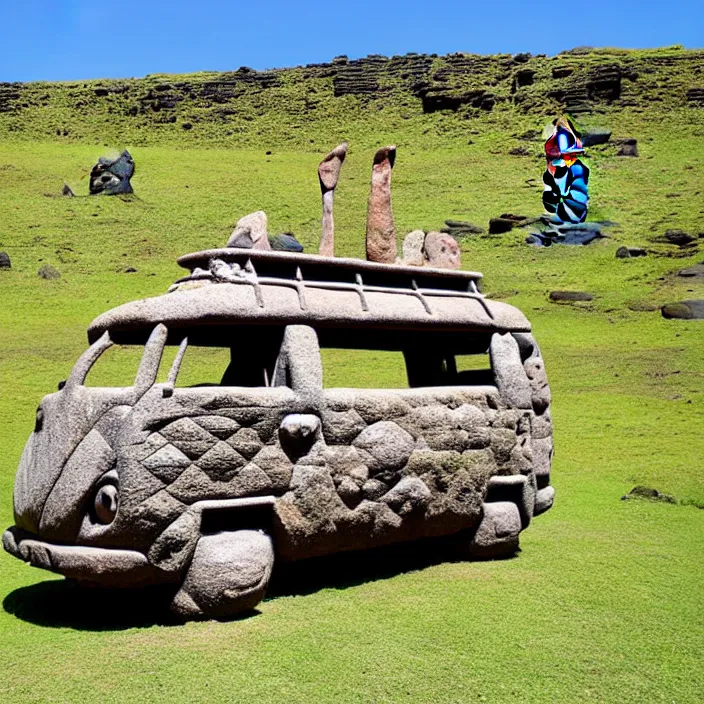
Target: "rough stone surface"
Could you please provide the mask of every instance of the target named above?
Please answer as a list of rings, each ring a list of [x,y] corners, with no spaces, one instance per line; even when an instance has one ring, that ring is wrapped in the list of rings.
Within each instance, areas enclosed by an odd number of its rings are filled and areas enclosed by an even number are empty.
[[[465,535],[471,557],[500,557],[516,550],[520,530],[551,505],[550,466],[553,451],[550,394],[541,353],[525,321],[509,330],[497,313],[486,326],[442,323],[476,337],[477,351],[489,347],[492,370],[477,380],[453,371],[453,353],[445,354],[440,381],[402,389],[324,389],[318,337],[337,315],[330,307],[306,311],[308,324],[288,324],[269,337],[263,325],[238,342],[232,358],[250,348],[249,363],[265,367],[267,373],[251,377],[252,386],[232,384],[227,371],[221,385],[182,387],[176,384],[179,356],[166,383],[155,383],[166,341],[174,344],[169,324],[152,324],[134,385],[123,388],[95,388],[82,385],[93,363],[114,343],[105,331],[79,359],[62,389],[43,399],[17,473],[14,498],[16,528],[5,534],[5,548],[22,560],[78,578],[108,584],[170,583],[179,590],[173,608],[185,618],[226,617],[252,606],[262,597],[268,568],[257,556],[270,554],[285,562],[431,537]],[[252,274],[241,254],[218,261],[236,278],[200,290],[222,307],[246,298],[262,309],[246,277]],[[265,306],[278,294],[301,310],[314,304],[309,290],[302,294],[293,275],[286,286],[259,287]],[[196,345],[212,319],[208,308],[199,307],[190,317],[189,342]],[[446,272],[433,278],[467,290],[463,272]],[[181,315],[193,291],[166,296]],[[421,316],[430,316],[416,296],[405,296]],[[431,298],[435,327],[444,297]],[[217,275],[218,264],[198,271],[203,280]],[[139,331],[133,320],[122,318],[120,331]],[[336,266],[349,273],[343,260],[327,261],[328,275]],[[359,306],[359,291],[346,290],[350,305]],[[435,364],[434,348],[415,362]],[[302,256],[306,270],[324,258]],[[484,310],[480,302],[463,298],[462,306]],[[287,261],[272,253],[261,253],[282,267]],[[392,296],[381,291],[369,292],[369,301]],[[360,336],[369,331],[358,324]]]
[[[257,531],[243,530],[234,532],[226,532],[200,537],[183,584],[172,603],[172,610],[182,618],[228,618],[255,607],[264,596],[274,563],[274,553],[271,537]]]
[[[319,164],[318,171],[322,200],[322,232],[319,250],[319,254],[325,256],[334,256],[334,219],[333,215],[334,197],[334,192],[338,182],[343,162],[346,156],[348,144],[344,142],[327,154]]]
[[[390,146],[379,149],[374,156],[370,193],[368,202],[366,234],[366,259],[373,262],[390,263],[395,262],[397,254],[396,235],[391,202],[391,176],[396,154],[396,146]]]
[[[8,253],[4,251],[0,251],[0,269],[11,269],[11,261]]]
[[[490,356],[496,385],[502,397],[509,406],[517,408],[532,408],[532,394],[531,385],[522,363],[518,344],[514,337],[509,334],[500,335],[496,333],[492,337],[490,349]]]
[[[487,503],[483,505],[483,517],[471,543],[470,549],[478,557],[495,557],[511,555],[515,552],[518,546],[518,536],[522,528],[519,510],[516,504],[512,502],[502,501],[501,502]]]
[[[704,319],[704,299],[693,299],[680,302],[667,304],[661,307],[661,312],[663,317],[669,319],[674,319],[697,320]]]
[[[678,271],[677,274],[680,277],[693,280],[704,280],[704,261],[695,265]]]
[[[424,247],[425,258],[427,265],[434,268],[455,269],[459,269],[461,265],[461,254],[459,246],[454,238],[449,235],[438,232],[430,232],[425,236]]]
[[[241,218],[237,223],[228,241],[226,246],[229,247],[263,250],[267,250],[271,249],[268,237],[268,221],[265,211],[257,211]]]
[[[374,472],[389,470],[398,470],[406,464],[415,446],[414,438],[395,423],[391,421],[380,421],[364,429],[353,442],[353,446],[360,450],[364,450],[369,456],[369,468]]]
[[[403,242],[402,249],[402,264],[410,266],[423,266],[425,262],[423,247],[426,236],[424,230],[414,230],[406,235]]]

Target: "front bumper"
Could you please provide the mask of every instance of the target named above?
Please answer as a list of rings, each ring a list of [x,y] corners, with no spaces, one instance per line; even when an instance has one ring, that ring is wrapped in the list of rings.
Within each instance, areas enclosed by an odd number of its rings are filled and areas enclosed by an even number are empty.
[[[149,563],[145,555],[138,551],[81,546],[56,545],[42,541],[31,534],[14,526],[5,531],[2,537],[3,547],[8,553],[34,566],[64,575],[65,577],[112,587],[144,586],[168,581],[167,575]]]

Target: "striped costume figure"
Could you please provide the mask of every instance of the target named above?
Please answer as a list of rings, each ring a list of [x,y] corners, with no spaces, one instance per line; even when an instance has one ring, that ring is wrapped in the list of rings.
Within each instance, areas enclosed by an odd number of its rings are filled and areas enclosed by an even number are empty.
[[[584,154],[584,149],[578,132],[573,124],[568,118],[562,117],[554,121],[552,132],[545,142],[545,150],[547,162],[547,168],[543,176],[543,202],[546,212],[563,223],[580,223],[586,221],[588,202],[588,189],[589,169],[578,157]]]

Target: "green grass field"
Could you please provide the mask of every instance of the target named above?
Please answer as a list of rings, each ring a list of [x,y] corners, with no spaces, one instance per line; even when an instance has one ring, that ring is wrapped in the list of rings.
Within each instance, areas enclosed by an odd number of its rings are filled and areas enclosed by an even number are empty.
[[[524,246],[522,232],[463,241],[463,267],[485,273],[484,291],[520,307],[530,318],[544,354],[553,391],[556,506],[522,534],[522,552],[513,560],[479,563],[446,563],[363,582],[339,582],[265,600],[255,616],[230,623],[169,624],[147,606],[129,617],[129,605],[113,594],[78,597],[56,577],[0,554],[0,634],[4,673],[0,681],[1,702],[527,702],[704,702],[704,510],[704,322],[664,320],[656,307],[666,302],[704,296],[704,286],[675,277],[673,271],[701,260],[703,254],[649,242],[669,228],[704,231],[704,110],[678,108],[665,112],[615,111],[599,116],[615,133],[639,138],[640,158],[618,158],[612,145],[591,149],[592,218],[618,221],[609,238],[588,247],[537,249]],[[163,292],[180,273],[173,260],[179,254],[224,244],[237,218],[257,208],[267,210],[271,232],[293,231],[309,250],[317,246],[320,216],[316,164],[331,144],[249,150],[126,143],[137,163],[134,198],[59,198],[63,179],[87,194],[86,174],[105,146],[87,140],[64,143],[25,139],[0,144],[0,250],[8,250],[14,267],[0,274],[0,526],[11,525],[14,473],[40,397],[56,388],[86,345],[85,329],[94,316],[126,300]],[[337,254],[362,257],[367,187],[374,144],[395,142],[399,148],[393,187],[397,230],[440,227],[447,217],[483,224],[501,212],[540,213],[541,142],[530,143],[531,157],[508,156],[520,130],[543,127],[538,119],[505,116],[458,124],[444,141],[435,119],[427,144],[395,122],[352,143],[336,198]],[[325,359],[328,384],[394,385],[400,377],[396,358],[379,354],[372,366],[338,352]],[[619,500],[637,483],[675,495],[678,505]],[[587,290],[596,296],[590,304],[562,305],[547,301],[553,289]],[[623,261],[613,255],[620,244],[648,247],[649,257]],[[128,384],[119,356],[102,371],[105,380]],[[40,280],[36,271],[47,262],[62,272],[59,280]]]

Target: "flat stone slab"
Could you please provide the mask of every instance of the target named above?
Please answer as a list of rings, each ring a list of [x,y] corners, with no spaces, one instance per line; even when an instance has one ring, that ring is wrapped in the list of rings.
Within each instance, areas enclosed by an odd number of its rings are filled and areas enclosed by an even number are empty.
[[[704,262],[701,262],[693,266],[683,269],[677,272],[677,275],[680,277],[694,279],[699,280],[704,279]]]
[[[591,293],[580,291],[551,291],[549,294],[549,299],[554,302],[569,301],[569,302],[578,301],[591,301],[595,297]]]
[[[661,307],[661,312],[663,317],[669,319],[693,319],[700,320],[704,319],[704,299],[693,299],[667,304]]]

